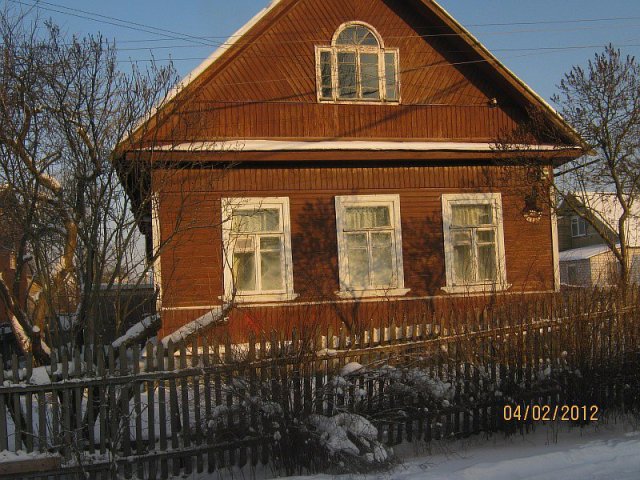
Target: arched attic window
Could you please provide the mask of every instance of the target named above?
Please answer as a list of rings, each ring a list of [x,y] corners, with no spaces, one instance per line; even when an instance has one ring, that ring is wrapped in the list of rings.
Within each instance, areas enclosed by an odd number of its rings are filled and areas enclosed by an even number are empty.
[[[385,48],[382,39],[373,27],[359,22],[351,22],[342,25],[335,33],[330,47],[316,47],[318,100],[322,102],[386,102],[397,103],[399,99],[398,74],[398,50]]]

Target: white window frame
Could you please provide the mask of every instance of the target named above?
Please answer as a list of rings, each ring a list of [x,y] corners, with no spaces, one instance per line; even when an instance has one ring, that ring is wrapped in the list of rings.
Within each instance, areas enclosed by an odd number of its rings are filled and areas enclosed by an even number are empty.
[[[587,236],[587,223],[585,219],[577,215],[571,216],[571,237],[574,238],[584,237]],[[580,233],[580,226],[583,226],[583,231],[584,232]],[[577,233],[574,235],[574,225],[575,225]]]
[[[399,48],[385,48],[382,38],[373,26],[364,22],[357,21],[344,23],[335,32],[330,46],[315,46],[316,66],[317,99],[319,103],[375,104],[400,104]],[[380,95],[378,99],[360,98],[339,98],[338,73],[338,65],[337,58],[339,52],[355,53],[356,61],[356,71],[360,73],[360,53],[378,54],[378,74]],[[378,41],[379,46],[356,46],[336,45],[336,41],[343,30],[353,26],[361,26],[369,29]],[[331,63],[331,86],[332,98],[322,96],[322,79],[321,56],[322,52],[329,52]],[[385,54],[393,54],[395,58],[394,66],[395,72],[395,99],[386,99],[386,66]],[[356,87],[359,95],[361,88],[360,77],[358,77]]]
[[[508,289],[511,285],[507,283],[505,250],[504,245],[503,211],[500,193],[464,193],[460,194],[442,194],[443,231],[445,259],[446,286],[441,288],[448,293],[466,293],[502,291]],[[455,284],[454,255],[451,226],[452,222],[452,205],[476,205],[478,204],[490,204],[493,209],[493,215],[496,222],[496,264],[497,278],[495,282],[484,282]]]
[[[404,287],[404,276],[402,250],[402,241],[400,207],[400,196],[396,194],[386,194],[382,195],[359,195],[335,196],[336,220],[340,290],[334,293],[341,298],[349,298],[399,296],[405,295],[411,290]],[[390,221],[393,231],[392,237],[394,254],[393,263],[393,275],[394,281],[392,285],[383,287],[355,288],[350,286],[345,228],[345,208],[354,206],[362,207],[381,206],[389,207]]]
[[[245,303],[250,302],[266,302],[289,301],[294,300],[298,295],[294,292],[290,216],[289,197],[244,197],[242,198],[222,198],[222,236],[224,275],[224,294],[223,299],[227,302]],[[232,267],[233,266],[232,223],[233,211],[237,209],[246,210],[259,210],[267,208],[277,208],[280,212],[281,234],[283,239],[282,244],[281,267],[284,274],[284,289],[275,291],[256,291],[244,293],[235,291]]]

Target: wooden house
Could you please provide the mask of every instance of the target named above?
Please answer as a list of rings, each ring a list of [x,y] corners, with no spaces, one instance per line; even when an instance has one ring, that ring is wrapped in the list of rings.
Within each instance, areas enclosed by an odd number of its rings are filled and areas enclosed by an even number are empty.
[[[561,283],[568,286],[588,287],[616,285],[620,279],[620,265],[609,245],[616,244],[619,248],[618,223],[623,210],[614,192],[580,192],[568,196],[558,207],[558,241],[560,252],[560,269]],[[626,236],[625,243],[630,253],[630,282],[640,283],[640,207],[633,205],[626,223]]]
[[[504,66],[438,4],[428,0],[275,0],[207,59],[116,149],[121,171],[148,237],[148,248],[160,254],[154,269],[160,292],[163,333],[168,333],[200,317],[230,305],[229,326],[234,333],[261,332],[320,322],[336,322],[349,328],[362,322],[385,322],[440,301],[495,293],[516,294],[551,292],[559,287],[555,218],[546,206],[553,166],[582,154],[582,142],[575,132],[533,91]],[[536,113],[551,134],[529,135],[526,143],[498,148],[497,140],[526,129]]]

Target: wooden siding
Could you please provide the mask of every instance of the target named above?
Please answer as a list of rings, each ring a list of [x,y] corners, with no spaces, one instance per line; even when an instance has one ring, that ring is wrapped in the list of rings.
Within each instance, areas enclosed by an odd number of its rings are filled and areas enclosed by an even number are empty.
[[[523,177],[519,169],[475,165],[457,166],[437,166],[429,165],[392,167],[380,165],[290,168],[286,166],[263,168],[248,165],[223,171],[214,169],[167,169],[154,171],[153,184],[160,197],[160,219],[164,248],[161,261],[163,288],[163,307],[172,309],[220,304],[223,292],[220,198],[248,196],[287,196],[290,200],[292,236],[294,291],[300,295],[294,303],[336,300],[334,292],[338,290],[338,273],[334,199],[336,195],[394,193],[400,194],[405,286],[411,289],[407,297],[443,295],[441,288],[445,285],[441,203],[442,193],[479,192],[498,192],[502,194],[507,273],[507,281],[513,285],[511,291],[539,291],[553,289],[553,271],[550,216],[547,211],[539,223],[528,223],[522,215],[524,192],[517,180]],[[170,310],[163,312],[164,327],[172,329],[203,314],[205,310]],[[277,308],[270,311],[277,317]]]
[[[492,141],[502,133],[511,130],[526,117],[520,96],[516,95],[494,68],[485,63],[432,13],[423,8],[401,0],[380,1],[360,0],[284,1],[244,38],[199,77],[180,98],[160,128],[149,133],[156,141],[169,142],[226,138],[369,138]],[[387,47],[399,49],[401,105],[367,104],[334,104],[318,103],[316,93],[315,46],[329,45],[336,28],[348,21],[363,21],[376,27]],[[498,107],[490,107],[492,97],[498,100]]]

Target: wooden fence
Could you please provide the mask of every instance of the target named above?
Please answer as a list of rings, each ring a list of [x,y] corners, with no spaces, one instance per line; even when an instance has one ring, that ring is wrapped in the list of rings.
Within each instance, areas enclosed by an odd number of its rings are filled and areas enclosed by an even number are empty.
[[[279,336],[274,332],[240,346],[195,338],[190,346],[147,346],[119,350],[87,347],[81,350],[55,353],[51,366],[33,368],[33,358],[13,358],[11,371],[0,370],[0,448],[35,460],[59,456],[62,466],[47,476],[91,473],[92,478],[108,478],[117,472],[127,477],[160,478],[237,466],[271,465],[291,473],[296,467],[285,460],[287,446],[282,425],[274,427],[268,416],[275,405],[281,419],[302,419],[312,413],[330,416],[341,411],[357,412],[372,420],[379,430],[379,439],[388,445],[499,430],[527,430],[534,419],[506,422],[503,417],[504,405],[596,405],[600,416],[609,409],[638,409],[640,398],[640,316],[636,289],[623,298],[607,291],[559,297],[532,304],[516,304],[437,318],[426,313],[418,324],[407,319],[349,334],[345,331]],[[434,396],[419,388],[425,380],[447,390],[446,398]],[[44,477],[43,472],[26,473],[22,476]],[[418,371],[420,379],[406,375]]]

